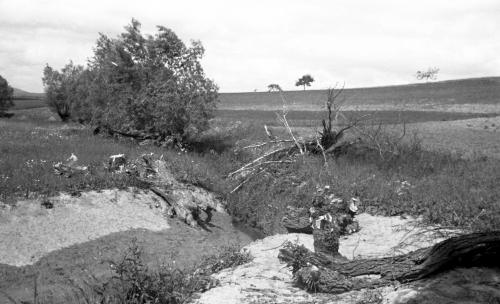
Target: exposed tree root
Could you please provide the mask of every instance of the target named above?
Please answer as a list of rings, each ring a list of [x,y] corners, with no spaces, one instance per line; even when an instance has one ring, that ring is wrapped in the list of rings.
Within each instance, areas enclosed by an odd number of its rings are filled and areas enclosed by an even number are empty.
[[[279,259],[289,265],[296,264],[298,255],[300,257],[300,263],[303,267],[296,268],[294,275],[297,283],[306,289],[311,291],[331,293],[339,293],[366,288],[372,288],[389,285],[395,281],[403,283],[419,280],[453,268],[464,267],[500,267],[498,259],[500,255],[500,231],[493,232],[475,233],[450,238],[431,247],[421,249],[405,254],[397,256],[371,259],[363,259],[345,262],[339,262],[339,257],[328,257],[323,254],[317,254],[296,245],[288,246],[280,250]]]

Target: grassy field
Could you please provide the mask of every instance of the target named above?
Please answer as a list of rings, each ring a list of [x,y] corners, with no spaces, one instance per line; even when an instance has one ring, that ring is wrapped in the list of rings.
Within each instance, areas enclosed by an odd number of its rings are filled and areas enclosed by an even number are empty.
[[[8,110],[19,110],[37,108],[45,107],[47,106],[45,102],[41,99],[21,99],[16,98],[15,100],[14,98],[14,106]]]
[[[499,117],[484,117],[445,121],[458,117],[435,113],[433,117],[441,121],[432,121],[416,113],[407,128],[423,132],[425,126],[431,130],[440,130],[442,136],[437,139],[443,149],[438,152],[428,149],[417,140],[393,141],[399,153],[380,155],[376,149],[362,149],[343,155],[327,157],[328,165],[321,155],[296,156],[293,162],[284,164],[272,164],[262,173],[248,179],[244,185],[235,190],[242,180],[227,175],[268,150],[264,149],[240,149],[244,146],[266,140],[261,121],[254,119],[214,119],[210,130],[191,141],[192,150],[188,152],[149,145],[141,145],[129,139],[105,137],[93,134],[90,128],[70,123],[48,122],[47,117],[52,115],[47,108],[18,109],[13,119],[0,119],[0,201],[13,205],[20,199],[37,197],[41,199],[62,192],[78,195],[80,191],[133,187],[147,189],[148,185],[128,174],[112,173],[104,169],[110,155],[125,153],[128,159],[134,159],[145,153],[162,155],[171,171],[178,180],[210,190],[227,202],[227,209],[233,220],[246,231],[262,236],[286,232],[281,223],[287,206],[310,207],[318,187],[329,185],[336,195],[347,200],[355,196],[361,198],[360,211],[380,215],[421,217],[424,225],[437,224],[447,228],[459,228],[465,231],[488,231],[500,229],[500,158],[482,156],[465,158],[452,152],[454,143],[467,142],[464,138],[473,138],[479,149],[487,149],[497,135],[493,125],[500,125]],[[34,275],[39,277],[41,290],[56,290],[62,294],[78,288],[78,298],[97,299],[97,290],[112,298],[106,303],[123,303],[123,296],[144,296],[159,298],[174,294],[180,298],[190,297],[211,273],[246,262],[252,257],[239,253],[239,246],[221,250],[224,243],[216,237],[222,233],[217,230],[200,239],[199,233],[182,223],[174,225],[174,221],[168,221],[172,226],[165,235],[156,232],[146,237],[142,229],[129,231],[130,235],[117,233],[64,250],[32,268],[22,268],[0,265],[0,273],[7,287],[25,291],[30,296]],[[89,166],[89,174],[66,177],[53,174],[53,164],[68,158],[73,153],[77,155],[79,165]],[[196,259],[201,264],[182,263],[182,258],[175,258],[177,268],[158,266],[158,262],[151,264],[153,258],[162,259],[173,248],[180,248],[178,254],[184,256],[186,251],[199,251],[204,254]],[[160,249],[155,255],[132,246],[126,251],[125,243],[134,241],[135,236],[140,237],[145,248],[154,243]],[[71,279],[79,277],[87,278],[92,271],[107,273],[83,289]],[[98,253],[100,258],[111,257],[116,265],[113,280],[108,265],[94,261]],[[274,134],[281,137],[287,136],[282,127],[273,127]],[[379,117],[386,117],[392,123],[392,116],[379,112]],[[191,241],[195,245],[182,247]],[[218,228],[224,226],[215,220]],[[54,303],[50,300],[38,303]],[[144,268],[150,264],[155,268]],[[491,137],[484,137],[485,132]]]
[[[346,198],[357,194],[364,201],[363,210],[388,215],[406,213],[423,217],[427,222],[479,230],[500,229],[500,190],[497,186],[500,175],[499,117],[491,114],[414,111],[346,111],[347,117],[370,115],[372,121],[385,124],[384,129],[401,128],[398,123],[406,121],[408,136],[417,131],[420,141],[405,140],[399,143],[401,152],[397,157],[382,158],[374,151],[341,156],[329,161],[329,166],[325,167],[322,157],[311,156],[300,158],[293,164],[273,168],[267,175],[251,180],[236,192],[230,193],[240,181],[227,178],[228,173],[238,168],[258,155],[257,151],[236,151],[238,147],[264,140],[263,124],[269,124],[278,135],[284,135],[284,130],[277,125],[274,111],[228,110],[228,97],[241,96],[232,106],[244,105],[251,108],[268,105],[267,97],[278,98],[277,93],[250,93],[241,95],[221,94],[223,101],[210,130],[191,142],[192,152],[182,153],[153,146],[139,146],[133,142],[91,135],[90,130],[81,126],[47,121],[53,114],[46,108],[18,109],[13,118],[1,120],[0,199],[11,201],[20,196],[47,195],[60,191],[75,191],[98,188],[144,186],[132,177],[111,175],[103,169],[103,164],[111,154],[125,153],[130,159],[146,153],[164,154],[176,178],[212,190],[227,199],[229,210],[236,219],[266,234],[281,232],[280,219],[287,204],[308,205],[317,185],[328,184]],[[483,78],[405,86],[346,90],[346,99],[358,96],[361,103],[371,103],[401,100],[406,95],[406,101],[426,103],[426,94],[439,103],[465,103],[473,99],[470,94],[476,94],[474,98],[478,107],[497,104],[499,78]],[[73,152],[80,158],[81,164],[91,166],[91,174],[69,179],[53,175],[52,164],[67,158]],[[301,135],[310,135],[314,127],[319,127],[324,114],[318,111],[292,110],[287,114],[291,124]],[[397,184],[404,180],[413,185],[405,196],[396,195]],[[324,91],[288,92],[302,98],[305,106],[305,97],[322,96]],[[347,134],[352,137],[360,134]]]
[[[243,151],[235,152],[235,148],[265,139],[261,123],[248,121],[235,124],[227,124],[215,121],[211,130],[197,139],[196,151],[186,153],[152,146],[139,146],[134,142],[91,135],[91,130],[75,125],[65,125],[58,123],[17,121],[4,119],[0,121],[1,158],[0,163],[0,200],[12,201],[17,197],[52,194],[59,191],[74,191],[132,186],[145,187],[139,181],[125,175],[114,175],[105,171],[103,165],[111,154],[125,153],[130,159],[145,153],[163,154],[175,176],[180,180],[194,184],[215,192],[227,199],[229,211],[237,220],[266,234],[272,234],[283,231],[280,220],[287,205],[306,206],[311,202],[317,185],[329,185],[342,197],[358,196],[363,200],[362,211],[387,215],[406,214],[421,216],[428,222],[474,230],[500,229],[500,190],[497,185],[500,178],[500,163],[497,159],[486,157],[463,159],[446,151],[432,152],[423,149],[419,142],[402,142],[399,156],[382,159],[376,151],[350,154],[330,159],[327,168],[321,156],[299,157],[294,164],[274,166],[265,174],[250,180],[236,192],[230,193],[240,181],[227,178],[228,173],[240,167],[258,155],[258,151]],[[79,164],[91,166],[91,174],[73,178],[67,178],[54,175],[52,171],[53,163],[65,160],[73,152],[79,157]],[[405,195],[398,195],[397,190],[403,180],[412,184]]]
[[[483,106],[476,111],[500,112],[500,77],[490,77],[486,78],[477,78],[406,85],[381,87],[346,89],[343,95],[347,107],[363,106],[371,111],[381,107],[386,109],[397,108],[403,110],[460,111],[460,107],[479,103]],[[282,106],[282,101],[279,93],[257,92],[247,93],[221,93],[219,109],[230,110],[279,110]],[[307,90],[305,91],[288,91],[284,94],[291,110],[322,110],[324,106],[326,90]]]
[[[376,124],[380,123],[385,124],[414,123],[418,123],[436,121],[448,121],[482,117],[492,117],[497,115],[495,114],[465,113],[441,112],[405,111],[343,111],[343,114],[349,119],[354,120],[358,118],[369,123]],[[218,110],[216,114],[216,118],[225,121],[252,121],[271,126],[281,125],[277,119],[276,111],[252,110]],[[326,111],[288,111],[287,118],[294,127],[319,127],[322,119],[326,118]]]
[[[8,109],[11,111],[28,109],[45,107],[47,106],[44,100],[44,93],[31,93],[20,89],[14,88],[14,107]]]

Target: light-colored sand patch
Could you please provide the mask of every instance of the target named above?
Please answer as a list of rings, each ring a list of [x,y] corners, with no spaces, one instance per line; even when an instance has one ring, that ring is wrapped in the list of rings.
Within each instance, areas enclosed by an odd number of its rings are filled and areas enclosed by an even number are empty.
[[[221,281],[221,286],[208,291],[201,296],[198,303],[301,303],[305,302],[326,303],[354,303],[367,295],[362,291],[350,292],[338,296],[317,294],[313,295],[293,286],[291,272],[280,263],[278,259],[279,248],[286,241],[296,242],[303,245],[313,251],[313,235],[299,234],[282,234],[268,237],[252,243],[246,247],[255,258],[249,263],[220,273],[216,276]],[[362,229],[357,233],[344,237],[340,241],[340,253],[349,258],[393,256],[392,255],[430,246],[444,239],[443,234],[438,234],[436,230],[421,228],[416,220],[397,217],[385,217],[362,214],[357,217]],[[398,298],[399,294],[394,287],[385,287],[378,290],[387,299]]]
[[[44,255],[52,251],[78,243],[89,241],[112,233],[132,229],[145,229],[156,231],[170,228],[161,211],[162,203],[155,195],[151,193],[120,190],[106,190],[101,192],[92,191],[84,193],[79,197],[72,197],[66,194],[62,194],[58,197],[50,199],[54,208],[48,209],[42,206],[40,201],[32,200],[18,202],[15,208],[0,209],[0,263],[17,266],[21,266],[35,263]]]

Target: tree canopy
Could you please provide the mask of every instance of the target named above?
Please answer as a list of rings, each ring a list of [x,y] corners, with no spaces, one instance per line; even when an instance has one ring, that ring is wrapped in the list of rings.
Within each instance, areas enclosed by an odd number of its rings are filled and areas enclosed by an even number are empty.
[[[13,102],[13,88],[8,84],[7,80],[0,75],[0,113],[1,113],[7,110],[14,105]]]
[[[173,137],[184,138],[208,128],[208,120],[212,117],[218,94],[218,89],[214,82],[206,77],[200,62],[205,50],[200,41],[191,41],[191,46],[186,46],[173,31],[163,26],[158,26],[156,35],[145,35],[141,33],[141,24],[133,18],[131,23],[125,27],[125,31],[116,38],[111,38],[103,34],[99,35],[94,50],[94,55],[90,58],[86,67],[75,66],[71,62],[60,71],[55,71],[48,65],[44,71],[44,81],[48,104],[63,109],[62,113],[70,119],[110,129],[125,131],[138,131],[145,132],[159,138]],[[59,107],[62,102],[65,106]]]
[[[298,79],[295,85],[298,86],[303,86],[304,91],[306,87],[306,86],[310,86],[313,81],[314,83],[314,80],[311,75],[307,74]]]

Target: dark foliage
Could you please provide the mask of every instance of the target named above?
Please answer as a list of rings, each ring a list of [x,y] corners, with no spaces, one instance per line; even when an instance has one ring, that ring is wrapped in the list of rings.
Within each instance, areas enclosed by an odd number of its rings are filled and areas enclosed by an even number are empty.
[[[96,43],[93,56],[86,67],[75,66],[71,62],[60,71],[55,71],[49,66],[45,67],[43,79],[49,105],[56,110],[64,121],[69,119],[115,131],[148,134],[160,140],[171,137],[183,140],[208,128],[208,120],[212,117],[217,98],[217,86],[205,76],[200,60],[205,50],[199,41],[192,41],[188,48],[172,30],[159,25],[156,35],[143,35],[140,30],[141,24],[134,18],[119,37],[112,39],[101,33]]]
[[[13,88],[9,86],[7,80],[0,75],[0,115],[5,111],[14,105],[13,102]]]

